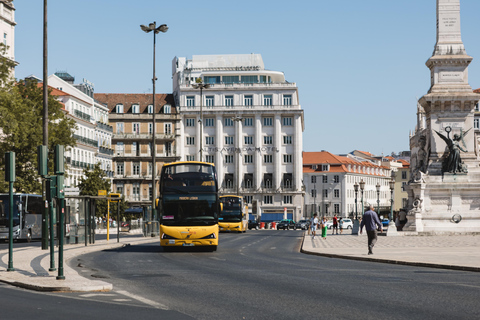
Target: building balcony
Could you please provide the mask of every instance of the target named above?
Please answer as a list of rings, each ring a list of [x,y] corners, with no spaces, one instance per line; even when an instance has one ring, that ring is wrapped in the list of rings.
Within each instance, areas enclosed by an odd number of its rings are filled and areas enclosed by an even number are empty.
[[[101,122],[97,121],[97,127],[103,130],[113,133],[113,127],[107,124],[105,124]]]
[[[132,140],[139,141],[146,140],[151,141],[153,136],[153,134],[149,133],[150,134],[140,133],[117,133],[113,135],[112,139],[115,140]],[[175,135],[173,134],[163,134],[156,133],[155,136],[156,140],[161,140],[174,141],[175,139]]]
[[[98,147],[98,142],[95,140],[84,137],[83,137],[79,135],[74,134],[73,136],[77,141],[78,142],[94,147]]]
[[[261,83],[243,83],[240,82],[236,83],[215,83],[210,85],[209,91],[214,90],[230,90],[234,89],[237,90],[241,89],[248,90],[256,90],[254,89],[261,90],[270,89],[275,90],[273,89],[290,88],[297,88],[296,83],[283,82]],[[180,87],[181,90],[189,90],[187,89],[198,91],[198,89],[194,89],[191,84],[181,84]]]
[[[90,122],[91,121],[91,117],[90,115],[83,112],[79,110],[75,109],[74,111],[74,115],[79,118],[86,121]]]
[[[102,154],[113,156],[114,152],[114,150],[110,148],[106,147],[100,146],[98,152]]]

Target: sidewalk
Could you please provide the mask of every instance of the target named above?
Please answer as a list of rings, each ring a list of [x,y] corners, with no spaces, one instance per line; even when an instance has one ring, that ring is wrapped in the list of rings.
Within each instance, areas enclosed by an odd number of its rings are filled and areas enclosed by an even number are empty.
[[[39,291],[70,292],[79,292],[108,291],[112,290],[112,284],[103,281],[85,278],[69,267],[67,261],[83,254],[102,250],[118,248],[128,244],[139,244],[144,243],[159,242],[158,237],[143,237],[140,233],[137,237],[121,238],[118,244],[116,237],[109,240],[96,240],[94,244],[84,245],[86,244],[64,245],[64,272],[65,280],[57,280],[58,270],[58,247],[55,248],[55,265],[56,271],[48,271],[50,267],[50,250],[41,250],[40,246],[30,247],[22,247],[16,248],[14,243],[13,262],[13,267],[16,271],[7,271],[9,252],[8,248],[0,251],[0,282],[8,283],[12,285],[25,288]]]
[[[480,235],[456,235],[434,236],[411,236],[387,237],[379,235],[373,250],[374,255],[368,255],[367,234],[359,235],[344,234],[340,235],[332,235],[330,230],[325,240],[318,236],[314,239],[305,232],[301,251],[305,253],[329,257],[387,263],[429,267],[480,272]]]

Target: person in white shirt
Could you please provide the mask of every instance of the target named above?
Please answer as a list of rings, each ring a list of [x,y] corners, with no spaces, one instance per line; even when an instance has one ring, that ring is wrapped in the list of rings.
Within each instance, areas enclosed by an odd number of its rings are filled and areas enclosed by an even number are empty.
[[[313,239],[315,239],[316,231],[319,221],[318,222],[317,214],[314,214],[314,215],[310,222],[310,227]]]

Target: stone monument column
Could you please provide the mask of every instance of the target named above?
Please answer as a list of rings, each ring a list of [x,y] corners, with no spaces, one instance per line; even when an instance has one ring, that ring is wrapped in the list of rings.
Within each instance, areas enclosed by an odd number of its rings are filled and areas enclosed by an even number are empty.
[[[479,160],[476,154],[476,141],[473,127],[474,119],[474,108],[479,99],[480,95],[474,93],[468,82],[468,67],[473,58],[467,55],[461,38],[460,17],[460,0],[437,0],[436,44],[432,56],[426,63],[431,75],[431,86],[427,94],[419,99],[417,109],[417,126],[415,132],[410,138],[411,162],[411,180],[408,187],[410,216],[408,225],[413,230],[437,233],[454,232],[476,229],[480,230],[480,200],[476,200],[480,194],[480,175]],[[468,224],[465,220],[462,224],[452,223],[452,217],[456,214],[473,219]]]

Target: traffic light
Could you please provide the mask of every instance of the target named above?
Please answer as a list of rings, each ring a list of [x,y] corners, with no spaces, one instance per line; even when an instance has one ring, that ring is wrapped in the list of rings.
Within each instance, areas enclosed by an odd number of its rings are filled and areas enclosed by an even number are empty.
[[[64,174],[64,146],[62,145],[56,145],[55,148],[54,170],[55,174]]]
[[[15,152],[6,152],[5,155],[5,181],[11,182],[15,182],[16,178],[15,171]]]
[[[37,154],[38,170],[38,174],[42,176],[44,176],[48,175],[48,150],[47,146],[42,145],[37,147]]]

